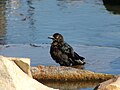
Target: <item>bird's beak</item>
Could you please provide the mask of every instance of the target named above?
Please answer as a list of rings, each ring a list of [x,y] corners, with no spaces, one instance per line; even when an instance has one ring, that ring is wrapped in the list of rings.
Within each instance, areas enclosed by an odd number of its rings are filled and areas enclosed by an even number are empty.
[[[47,37],[50,39],[54,39],[54,37],[52,36]]]

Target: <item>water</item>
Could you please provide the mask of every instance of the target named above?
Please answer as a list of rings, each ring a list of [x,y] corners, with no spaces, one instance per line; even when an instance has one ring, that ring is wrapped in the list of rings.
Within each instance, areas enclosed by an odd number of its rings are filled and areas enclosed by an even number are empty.
[[[54,34],[52,33],[58,32],[62,34],[65,38],[66,43],[67,42],[71,44],[76,51],[86,58],[87,65],[86,63],[85,68],[85,69],[90,70],[97,72],[107,73],[114,74],[119,74],[120,72],[120,66],[119,68],[120,60],[120,41],[119,43],[120,37],[120,6],[114,6],[104,5],[102,0],[0,0],[0,44],[3,45],[7,45],[11,47],[1,46],[0,47],[0,54],[2,55],[9,56],[24,57],[28,57],[32,59],[32,61],[31,65],[34,66],[41,65],[39,64],[46,65],[58,65],[51,58],[49,54],[49,49],[51,41],[51,40],[47,39],[48,36]],[[72,89],[75,90],[79,90],[80,88],[83,90],[91,90],[95,85],[94,86],[88,85],[82,88],[78,86],[83,85],[81,84],[74,84],[72,85],[76,85],[77,88]],[[33,47],[28,44],[36,44],[41,47]],[[67,85],[71,86],[68,84],[64,84],[68,87]],[[58,86],[62,84],[57,84]],[[65,88],[67,87],[62,86]]]
[[[21,0],[23,1],[18,0],[8,0],[6,5],[5,6],[6,9],[4,17],[5,17],[5,31],[4,35],[1,35],[5,40],[6,43],[22,44],[31,43],[50,43],[50,41],[46,38],[50,35],[56,32],[58,32],[64,35],[65,36],[65,40],[70,43],[76,44],[100,46],[105,46],[120,47],[120,42],[118,42],[120,38],[120,29],[119,31],[120,25],[120,17],[119,15],[115,15],[110,12],[107,11],[101,0],[53,0],[51,1],[47,0],[41,1],[43,0]],[[14,2],[11,6],[11,1],[16,1],[16,3]]]

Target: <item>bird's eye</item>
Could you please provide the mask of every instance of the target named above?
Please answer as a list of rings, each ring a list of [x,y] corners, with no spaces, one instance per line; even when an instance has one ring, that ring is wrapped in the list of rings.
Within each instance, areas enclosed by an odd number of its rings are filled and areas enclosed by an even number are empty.
[[[60,37],[58,36],[55,38],[58,39]]]

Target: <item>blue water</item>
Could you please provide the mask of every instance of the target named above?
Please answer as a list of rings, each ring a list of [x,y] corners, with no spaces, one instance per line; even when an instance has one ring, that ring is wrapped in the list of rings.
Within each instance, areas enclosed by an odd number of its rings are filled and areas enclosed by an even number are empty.
[[[8,48],[1,48],[0,46],[0,54],[3,55],[21,57],[28,57],[32,59],[32,66],[36,66],[40,64],[45,65],[57,65],[50,57],[49,53],[49,49],[51,41],[47,37],[51,35],[56,32],[57,32],[61,33],[64,37],[66,42],[70,43],[74,48],[77,52],[86,57],[87,64],[85,67],[86,69],[91,70],[97,72],[115,74],[119,74],[120,72],[120,41],[119,43],[120,37],[120,8],[119,6],[115,7],[111,7],[111,6],[108,7],[104,5],[102,0],[1,0],[0,3],[0,44],[7,44],[11,46]],[[30,46],[29,46],[29,44],[37,44],[42,46],[40,47],[35,48]],[[88,89],[85,88],[85,90],[91,90],[88,86]],[[47,54],[42,54],[45,53]],[[38,60],[41,59],[43,60]]]
[[[119,43],[120,35],[120,17],[119,15],[115,15],[110,12],[106,10],[105,6],[103,4],[102,0],[51,0],[20,0],[16,0],[18,5],[11,5],[10,1],[6,6],[5,16],[6,23],[5,30],[6,30],[3,38],[5,38],[5,42],[8,43],[13,44],[40,43],[50,43],[50,40],[47,39],[48,36],[54,34],[52,33],[58,32],[64,35],[66,41],[73,44],[78,44],[94,46],[105,46],[120,47],[120,41]]]

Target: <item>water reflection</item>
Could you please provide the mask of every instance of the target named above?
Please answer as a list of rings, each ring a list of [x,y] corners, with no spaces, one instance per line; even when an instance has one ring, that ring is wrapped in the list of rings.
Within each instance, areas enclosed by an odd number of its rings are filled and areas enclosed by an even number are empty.
[[[17,13],[17,9],[20,8],[21,4],[20,0],[6,0],[6,6],[5,4],[6,12],[6,18],[7,16],[11,17],[11,14],[13,14],[17,16],[19,16]]]
[[[5,11],[5,4],[6,6],[5,2],[6,4],[5,0],[0,0],[0,44],[5,44],[6,43],[5,39],[6,31],[6,24]]]
[[[7,24],[8,24],[7,26],[8,30],[7,28],[7,33],[8,43],[10,42],[15,43],[13,42],[17,43],[15,42],[19,43],[34,42],[36,38],[35,33],[35,18],[34,20],[35,16],[34,17],[35,10],[35,6],[34,8],[33,3],[35,1],[31,0],[7,0],[6,10]],[[13,31],[15,32],[12,32]]]
[[[27,2],[28,6],[28,11],[27,9],[28,14],[27,18],[28,18],[30,26],[29,28],[33,30],[35,29],[34,23],[35,25],[34,15],[34,11],[35,9],[32,5],[32,0],[28,0]],[[25,17],[24,21],[26,19]]]
[[[83,0],[57,0],[58,2],[58,4],[56,4],[62,8],[60,9],[68,8],[70,6],[76,6],[84,2]]]
[[[62,90],[79,90],[83,88],[93,88],[101,82],[93,82],[95,81],[91,82],[90,81],[84,82],[55,82],[49,81],[51,82],[45,81],[47,82],[41,82],[44,84],[50,87]]]
[[[20,0],[7,0],[6,3],[6,8],[13,9],[18,9],[20,6]]]
[[[30,34],[31,38],[32,43],[35,39],[36,41],[36,37],[35,33],[36,29],[35,24],[35,16],[34,18],[35,11],[35,7],[33,5],[33,0],[27,0],[27,4],[28,8],[27,10],[27,14],[26,18],[23,19],[26,20],[27,18],[28,22],[29,29],[31,32]]]

